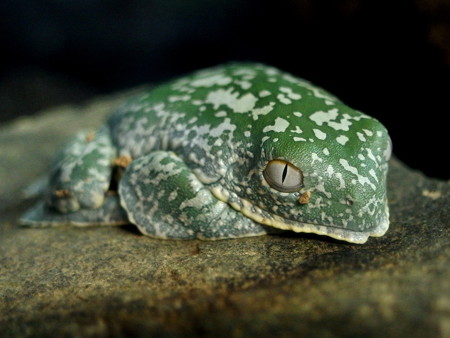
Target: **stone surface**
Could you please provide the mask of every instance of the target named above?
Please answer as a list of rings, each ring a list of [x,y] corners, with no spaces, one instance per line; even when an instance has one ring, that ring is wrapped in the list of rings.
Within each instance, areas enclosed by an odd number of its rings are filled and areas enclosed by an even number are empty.
[[[19,227],[16,218],[33,202],[21,200],[21,190],[44,172],[55,151],[67,137],[78,129],[98,125],[109,111],[123,98],[119,95],[92,102],[83,107],[62,107],[41,113],[38,117],[18,120],[0,128],[0,336],[147,336],[151,334],[162,336],[323,336],[450,337],[450,183],[424,177],[393,158],[389,176],[389,193],[391,213],[391,228],[383,238],[371,238],[365,245],[354,245],[308,234],[288,234],[212,242],[156,240],[140,235],[133,226],[74,228],[66,227],[35,229]]]

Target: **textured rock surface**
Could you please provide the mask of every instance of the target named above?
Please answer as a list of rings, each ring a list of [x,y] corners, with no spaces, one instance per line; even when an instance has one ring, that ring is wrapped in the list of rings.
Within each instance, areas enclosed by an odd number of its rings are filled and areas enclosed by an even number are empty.
[[[389,193],[391,212],[391,228],[384,237],[371,239],[364,245],[347,244],[312,235],[292,234],[212,242],[156,240],[142,236],[132,226],[112,227],[31,229],[18,227],[17,217],[32,202],[20,200],[20,190],[44,172],[54,152],[69,134],[80,128],[97,125],[122,97],[115,97],[96,101],[82,108],[63,107],[42,113],[37,118],[20,120],[0,128],[0,336],[57,335],[84,336],[167,335],[244,336],[285,336],[305,334],[323,336],[384,336],[397,337],[450,336],[450,183],[427,178],[407,168],[397,160],[392,160],[389,178]]]

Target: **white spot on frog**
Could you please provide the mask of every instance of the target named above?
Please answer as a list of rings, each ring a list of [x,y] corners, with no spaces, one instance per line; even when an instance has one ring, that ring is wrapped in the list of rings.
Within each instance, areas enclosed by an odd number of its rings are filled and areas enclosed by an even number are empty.
[[[247,81],[235,81],[236,84],[240,86],[243,90],[247,90],[251,87],[251,83]]]
[[[175,190],[171,192],[168,197],[168,201],[172,201],[175,200],[178,194],[176,190]]]
[[[232,93],[232,88],[225,89],[227,90],[221,89],[211,91],[206,99],[206,103],[210,103],[213,104],[215,110],[216,109],[223,104],[233,110],[233,112],[238,113],[246,113],[253,109],[257,100],[257,99],[252,93],[248,93],[239,98],[239,92]]]
[[[338,188],[337,186],[337,190],[341,190],[346,188],[346,184],[344,179],[343,178],[342,174],[338,172],[338,173],[335,174],[336,178],[338,179],[340,184]]]
[[[362,185],[366,184],[370,186],[374,191],[376,190],[376,186],[371,182],[370,181],[367,177],[360,175],[357,168],[350,165],[346,159],[340,159],[339,162],[343,167],[346,170],[350,172],[356,176],[357,177],[357,181]]]
[[[334,173],[334,167],[333,169],[332,165],[329,165],[327,168],[326,172],[330,178],[331,177],[332,177]]]
[[[195,116],[193,117],[186,123],[190,124],[194,124],[198,119],[199,118]]]
[[[283,132],[288,128],[289,124],[290,123],[286,120],[280,117],[276,117],[274,125],[270,125],[265,127],[263,130],[264,134],[266,132],[272,131],[277,132]]]
[[[321,140],[325,140],[327,135],[325,133],[318,129],[313,129],[313,131],[316,137]]]
[[[209,191],[204,190],[200,190],[193,198],[182,202],[180,205],[180,210],[182,210],[185,208],[189,207],[197,209],[201,209],[204,205],[204,201],[208,198]]]
[[[370,175],[374,178],[377,183],[379,182],[378,177],[376,175],[375,171],[372,169],[370,169],[369,172]]]
[[[185,102],[190,100],[191,98],[191,96],[189,95],[181,95],[179,96],[171,96],[168,98],[169,102],[174,102],[181,101]]]
[[[230,84],[233,80],[229,77],[225,76],[222,74],[217,74],[215,75],[209,76],[204,78],[200,78],[191,82],[190,85],[194,87],[210,87],[214,85],[223,86]]]
[[[290,131],[290,132],[299,134],[303,133],[302,129],[298,126],[295,126],[295,129],[291,130]]]
[[[252,116],[255,121],[259,119],[257,118],[261,115],[266,115],[272,111],[275,104],[275,102],[270,102],[269,104],[260,108],[254,108],[252,111]]]
[[[263,98],[268,96],[271,95],[271,92],[267,90],[263,90],[259,92],[259,97]]]
[[[215,117],[223,117],[227,116],[227,115],[226,111],[222,111],[224,110],[220,111],[214,114]]]
[[[367,154],[369,159],[370,159],[377,164],[378,164],[378,162],[375,156],[370,148],[366,148]]]
[[[318,111],[312,114],[309,118],[317,124],[317,125],[322,126],[323,124],[327,124],[330,127],[336,130],[343,130],[348,131],[349,127],[352,123],[349,121],[353,118],[347,114],[343,114],[340,122],[335,121],[339,116],[337,108],[334,108],[327,111],[328,112],[322,111]]]
[[[325,123],[327,123],[336,119],[338,115],[338,110],[339,109],[335,108],[326,112],[322,111],[318,111],[314,113],[310,116],[310,119],[316,123],[317,125],[321,126]]]
[[[324,182],[319,182],[321,183],[317,184],[314,190],[320,193],[323,193],[327,198],[331,198],[332,196],[332,194],[330,192],[326,191],[324,186]]]
[[[360,141],[365,142],[366,140],[365,136],[361,132],[357,132],[357,135]]]
[[[281,103],[286,104],[291,104],[292,102],[291,100],[287,98],[284,94],[279,94],[278,93],[277,98]]]
[[[221,123],[216,127],[210,130],[209,136],[216,137],[223,135],[224,131],[229,131],[233,132],[236,128],[236,125],[232,124],[230,118],[225,118],[223,122]]]
[[[286,94],[287,97],[292,100],[297,100],[301,99],[301,95],[297,93],[294,93],[292,89],[288,87],[280,87],[280,91]]]
[[[368,136],[370,137],[373,136],[373,132],[367,129],[363,129],[364,133]]]
[[[336,140],[339,144],[344,145],[349,141],[349,138],[348,137],[344,135],[341,135],[337,137]]]
[[[262,139],[261,145],[262,144],[266,143],[264,142],[266,141],[271,138],[268,136],[264,136]]]
[[[311,156],[312,160],[312,164],[313,164],[317,161],[319,162],[323,162],[322,158],[321,158],[316,154],[318,153],[312,153]]]

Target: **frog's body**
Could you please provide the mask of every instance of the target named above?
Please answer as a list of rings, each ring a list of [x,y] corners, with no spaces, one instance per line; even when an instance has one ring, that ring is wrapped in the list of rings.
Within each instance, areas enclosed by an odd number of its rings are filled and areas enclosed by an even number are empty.
[[[154,237],[184,239],[198,238],[213,239],[260,235],[279,229],[317,233],[356,243],[364,243],[369,236],[382,236],[389,225],[386,192],[387,161],[390,155],[390,141],[386,129],[376,120],[350,108],[322,89],[274,68],[259,64],[230,64],[198,72],[158,87],[128,102],[113,114],[97,133],[80,134],[60,155],[50,176],[46,199],[23,217],[23,223],[32,225],[73,224],[121,224],[129,221],[137,225],[141,232]],[[118,167],[125,171],[118,181],[118,195],[107,191]]]

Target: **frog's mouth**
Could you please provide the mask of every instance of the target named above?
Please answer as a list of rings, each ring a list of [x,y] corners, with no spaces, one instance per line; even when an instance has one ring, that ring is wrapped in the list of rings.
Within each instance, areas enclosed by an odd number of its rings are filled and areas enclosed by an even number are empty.
[[[279,229],[297,232],[313,233],[320,235],[325,235],[336,239],[359,244],[365,243],[370,236],[377,237],[384,235],[389,226],[389,211],[386,200],[384,208],[385,211],[380,220],[377,227],[367,232],[360,232],[342,228],[338,226],[299,222],[287,219],[278,215],[273,214],[254,205],[247,200],[238,196],[234,193],[227,190],[221,187],[215,187],[210,190],[214,196],[220,200],[228,204],[234,209],[238,211],[247,217],[258,223]]]

